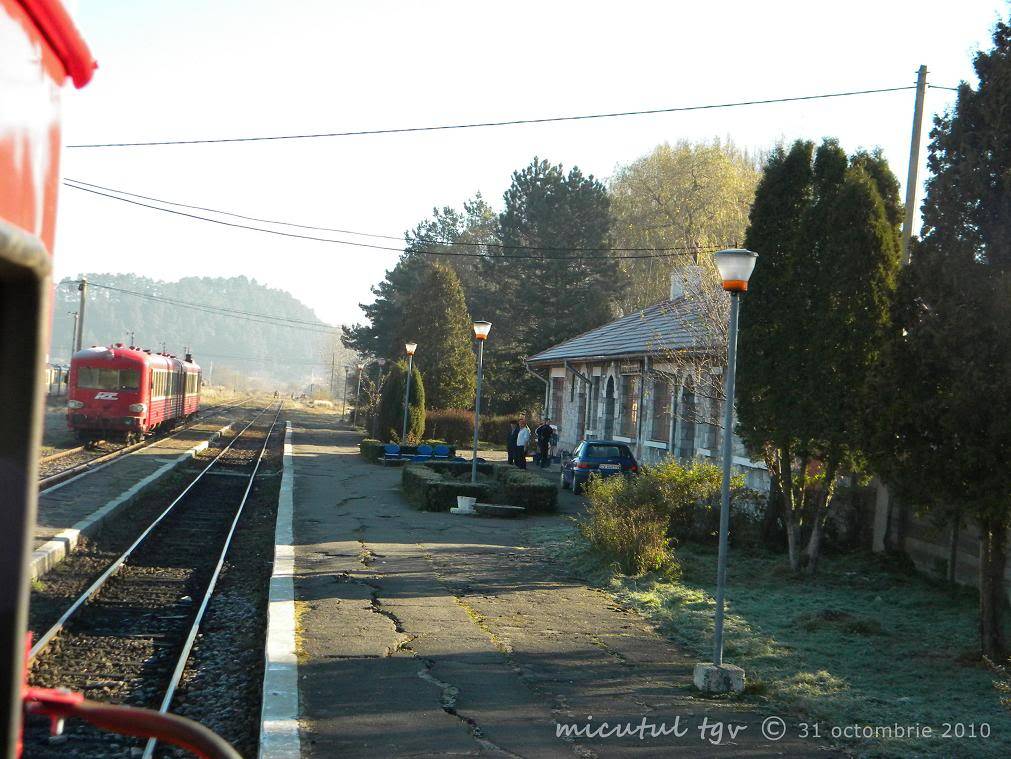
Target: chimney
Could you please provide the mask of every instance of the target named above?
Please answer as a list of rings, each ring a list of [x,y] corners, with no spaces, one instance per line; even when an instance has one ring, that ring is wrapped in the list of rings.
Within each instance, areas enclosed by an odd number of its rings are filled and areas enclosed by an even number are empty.
[[[672,301],[687,297],[691,297],[699,294],[702,282],[702,269],[698,265],[690,264],[675,269],[670,276],[670,300]]]

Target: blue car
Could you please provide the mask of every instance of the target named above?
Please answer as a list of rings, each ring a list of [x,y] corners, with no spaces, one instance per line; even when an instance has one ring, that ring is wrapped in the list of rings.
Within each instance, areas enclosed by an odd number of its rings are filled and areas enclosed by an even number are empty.
[[[604,477],[621,474],[638,473],[638,465],[628,445],[624,442],[605,440],[594,440],[580,442],[572,457],[562,463],[560,480],[560,484],[563,489],[571,488],[576,495],[581,492],[592,472]]]

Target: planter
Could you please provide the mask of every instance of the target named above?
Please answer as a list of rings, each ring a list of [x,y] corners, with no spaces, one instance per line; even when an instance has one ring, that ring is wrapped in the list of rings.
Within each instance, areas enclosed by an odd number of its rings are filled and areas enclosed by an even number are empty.
[[[456,498],[457,502],[457,507],[460,512],[474,512],[474,506],[477,501],[477,497],[463,496],[458,495]]]

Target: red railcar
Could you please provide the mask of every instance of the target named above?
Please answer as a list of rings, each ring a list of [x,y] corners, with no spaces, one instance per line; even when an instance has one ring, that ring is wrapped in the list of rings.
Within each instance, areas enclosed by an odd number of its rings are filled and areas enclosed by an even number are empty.
[[[200,367],[188,356],[182,360],[173,356],[151,353],[119,343],[109,347],[93,347],[76,352],[72,358],[68,391],[68,425],[82,441],[115,437],[131,441],[156,430],[168,428],[196,413],[200,402]]]

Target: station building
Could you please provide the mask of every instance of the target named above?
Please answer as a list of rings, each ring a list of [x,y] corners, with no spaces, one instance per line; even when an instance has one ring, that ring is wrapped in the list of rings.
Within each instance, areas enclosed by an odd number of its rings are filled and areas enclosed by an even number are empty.
[[[639,461],[648,463],[672,456],[684,461],[698,456],[719,463],[722,440],[723,387],[726,358],[725,339],[712,329],[711,303],[722,294],[703,292],[701,271],[691,266],[672,275],[670,298],[576,336],[525,359],[528,368],[545,382],[545,413],[559,429],[559,450],[571,452],[582,439],[613,439],[631,444]],[[767,492],[769,479],[765,463],[751,459],[735,434],[733,444],[735,471],[745,473],[748,487]]]

